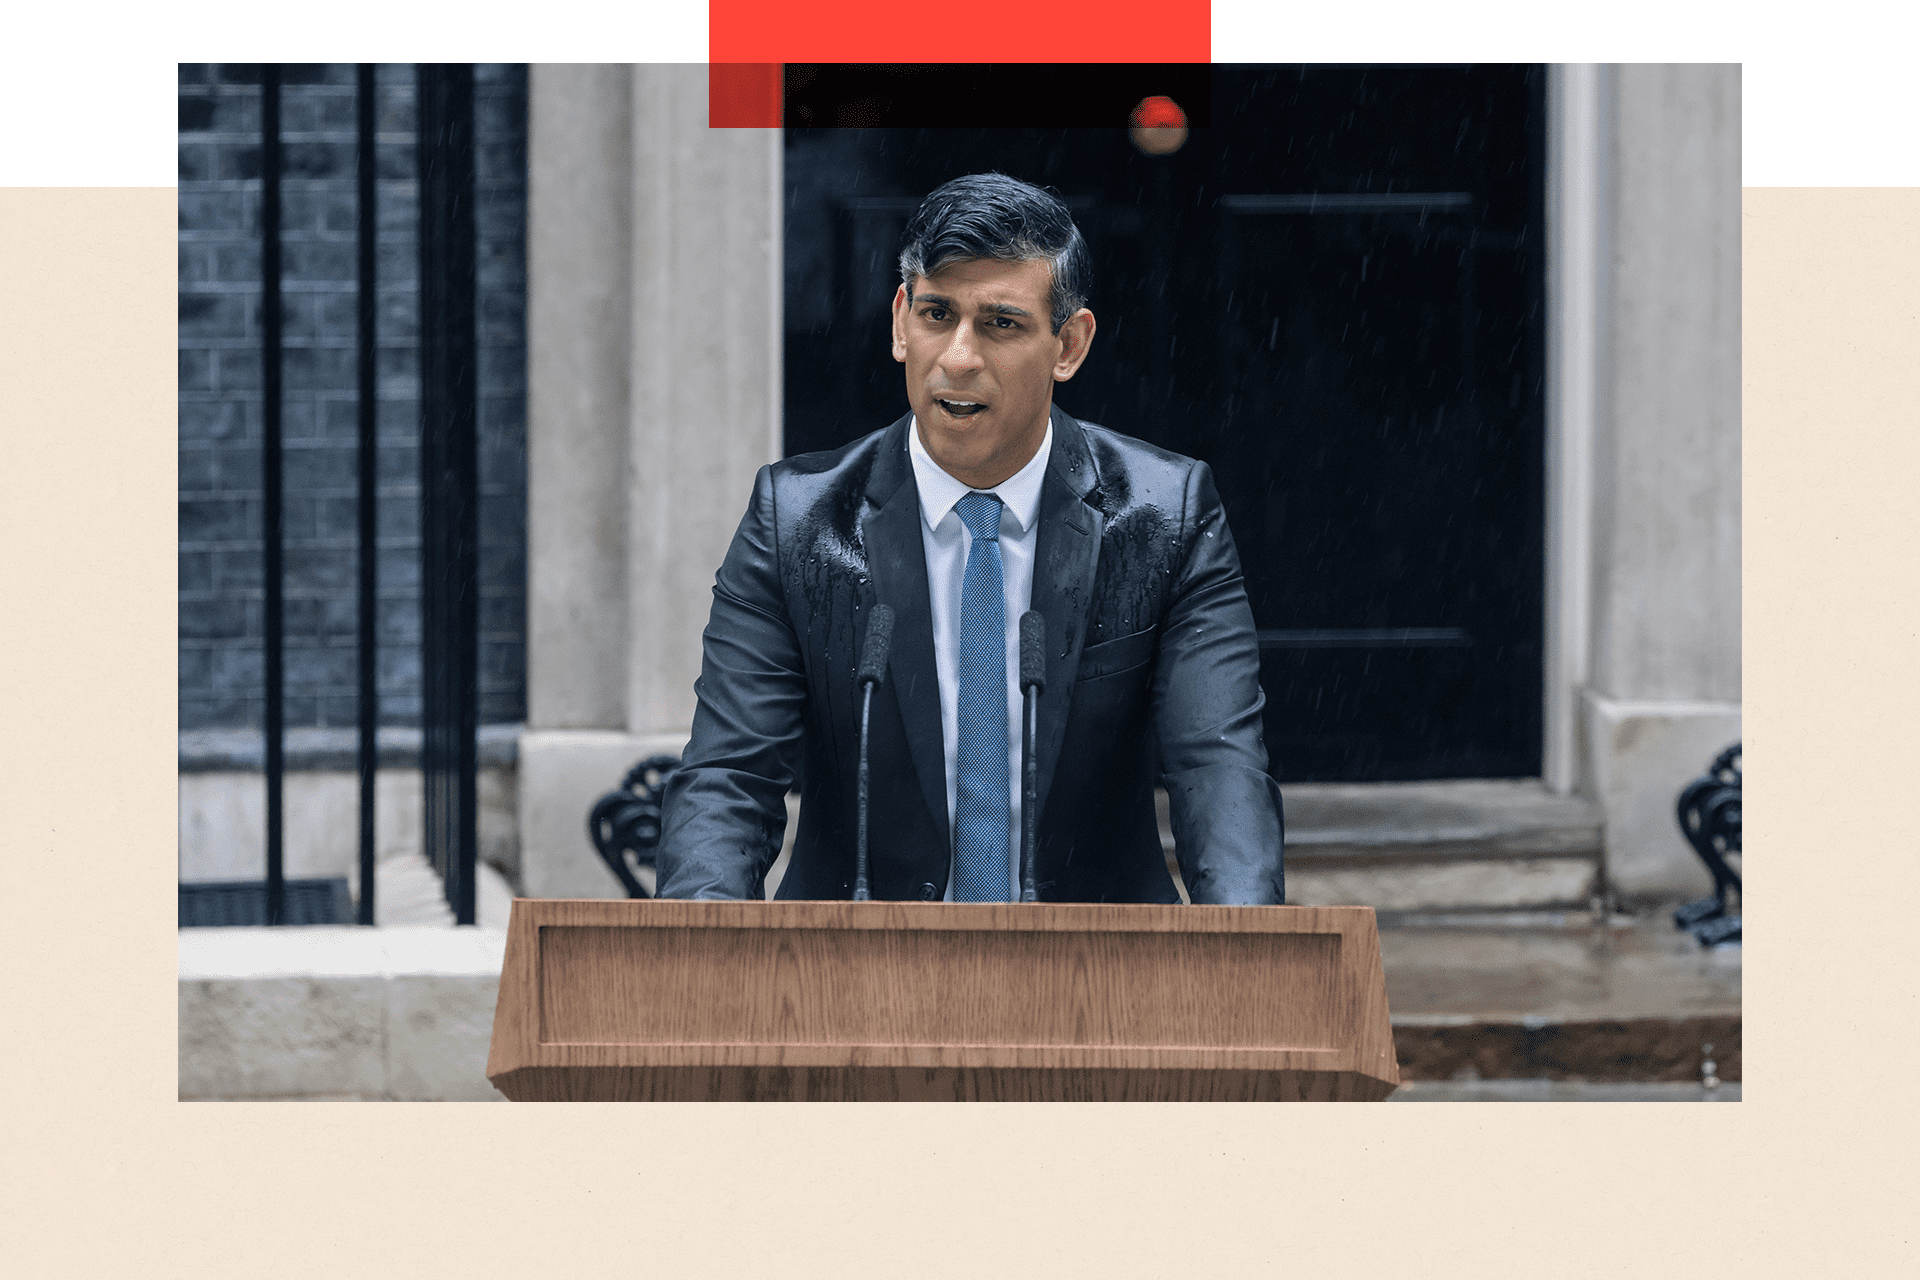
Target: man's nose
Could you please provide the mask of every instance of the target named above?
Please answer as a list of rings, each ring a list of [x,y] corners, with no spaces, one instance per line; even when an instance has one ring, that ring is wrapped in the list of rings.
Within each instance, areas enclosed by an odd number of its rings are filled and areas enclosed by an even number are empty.
[[[939,359],[940,368],[950,374],[978,369],[983,363],[978,351],[977,336],[970,324],[963,323],[955,326],[952,337]]]

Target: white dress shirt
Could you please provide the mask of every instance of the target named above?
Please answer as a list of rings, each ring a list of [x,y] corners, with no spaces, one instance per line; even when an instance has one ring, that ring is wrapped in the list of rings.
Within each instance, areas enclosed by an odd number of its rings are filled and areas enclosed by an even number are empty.
[[[962,585],[972,536],[953,508],[971,488],[939,467],[924,449],[915,420],[908,431],[908,448],[919,494],[941,715],[949,832],[952,828],[957,786],[957,709]],[[1050,422],[1036,454],[1019,472],[989,491],[1002,501],[999,541],[1003,568],[1008,684],[1010,835],[1008,852],[1010,900],[1018,900],[1022,789],[1021,780],[1022,696],[1019,687],[1019,618],[1030,609],[1040,495],[1051,448],[1052,432]],[[950,868],[945,899],[952,902],[954,885]]]

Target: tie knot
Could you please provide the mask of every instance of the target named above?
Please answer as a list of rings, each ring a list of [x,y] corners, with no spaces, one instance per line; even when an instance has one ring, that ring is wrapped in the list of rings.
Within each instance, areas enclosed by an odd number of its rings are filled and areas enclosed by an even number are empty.
[[[957,501],[955,510],[974,538],[997,541],[1002,503],[995,494],[974,491],[968,493]]]

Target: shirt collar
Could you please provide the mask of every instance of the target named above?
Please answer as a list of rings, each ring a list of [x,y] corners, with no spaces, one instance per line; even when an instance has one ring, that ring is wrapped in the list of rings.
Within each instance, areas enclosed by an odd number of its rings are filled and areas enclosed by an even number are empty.
[[[917,484],[922,515],[929,529],[936,528],[963,496],[972,490],[939,466],[926,451],[919,436],[917,419],[909,423],[908,449]],[[991,490],[1002,502],[1006,513],[1014,519],[1023,534],[1031,529],[1036,518],[1053,436],[1050,419],[1043,439],[1033,458],[1018,472]]]

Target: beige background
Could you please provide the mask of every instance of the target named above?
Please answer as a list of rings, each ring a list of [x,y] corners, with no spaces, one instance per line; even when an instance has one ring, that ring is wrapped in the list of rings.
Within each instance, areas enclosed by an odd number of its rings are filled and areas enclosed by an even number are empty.
[[[1920,1026],[1904,944],[1919,875],[1901,809],[1912,790],[1916,639],[1916,353],[1920,353],[1920,191],[1748,190],[1745,205],[1746,734],[1752,881],[1743,1103],[1711,1107],[1552,1104],[1496,1107],[538,1107],[182,1104],[175,1101],[175,654],[174,195],[171,189],[0,190],[0,599],[9,611],[0,632],[0,834],[10,889],[1,908],[7,1158],[0,1165],[8,1273],[26,1276],[552,1275],[562,1258],[585,1274],[1205,1275],[1327,1263],[1350,1275],[1786,1274],[1896,1275],[1914,1268],[1911,1082]]]

